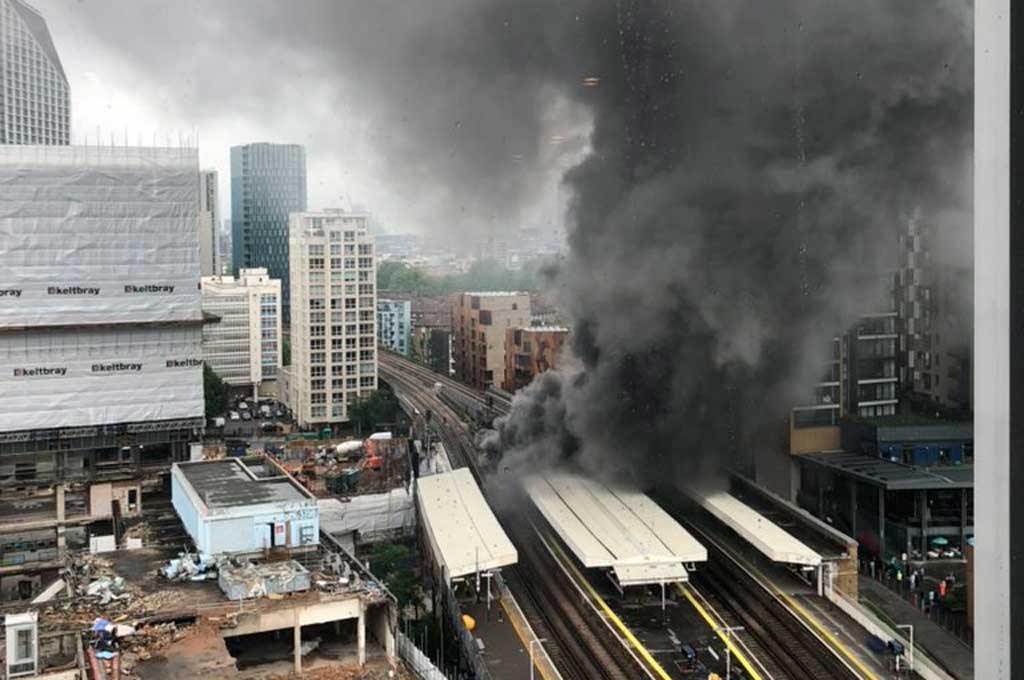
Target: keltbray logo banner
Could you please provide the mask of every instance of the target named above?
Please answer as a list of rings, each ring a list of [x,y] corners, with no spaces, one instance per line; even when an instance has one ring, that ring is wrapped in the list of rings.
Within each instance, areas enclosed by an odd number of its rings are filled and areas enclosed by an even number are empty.
[[[67,371],[67,367],[36,367],[26,368],[22,367],[13,369],[13,376],[18,378],[27,377],[60,376],[66,375]]]

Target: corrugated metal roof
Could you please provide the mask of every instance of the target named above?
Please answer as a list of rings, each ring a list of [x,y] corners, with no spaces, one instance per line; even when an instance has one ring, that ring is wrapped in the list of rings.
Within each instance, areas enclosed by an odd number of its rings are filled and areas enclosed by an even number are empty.
[[[854,453],[838,452],[824,452],[811,454],[803,454],[799,457],[843,474],[892,490],[924,490],[950,488],[973,488],[973,466],[916,467],[894,462],[883,458]]]
[[[450,472],[421,477],[418,481],[417,501],[420,507],[423,523],[438,563],[446,567],[448,580],[514,564],[518,561],[518,554],[488,505],[468,468],[460,468]]]
[[[802,542],[749,506],[727,492],[714,492],[706,493],[688,488],[687,493],[702,506],[774,562],[818,566],[822,560],[821,556]]]
[[[634,489],[619,487],[612,488],[583,476],[564,473],[550,473],[525,479],[524,485],[530,497],[551,526],[586,568],[613,568],[622,585],[686,580],[684,562],[707,561],[707,550],[680,525],[647,496]]]

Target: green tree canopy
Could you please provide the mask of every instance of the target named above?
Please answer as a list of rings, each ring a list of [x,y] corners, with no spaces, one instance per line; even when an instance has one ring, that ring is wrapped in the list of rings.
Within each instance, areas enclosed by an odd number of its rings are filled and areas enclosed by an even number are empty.
[[[542,260],[531,261],[518,270],[512,270],[497,262],[484,260],[474,263],[467,272],[438,278],[430,276],[422,270],[401,262],[386,261],[379,264],[377,271],[378,290],[383,294],[389,292],[410,294],[420,296],[446,295],[469,290],[480,291],[517,290],[528,291],[537,290],[540,286]]]
[[[393,423],[397,417],[398,402],[391,391],[384,389],[379,389],[366,396],[357,396],[349,407],[349,414],[351,422],[359,433],[370,432],[379,425],[383,423]]]
[[[216,417],[223,414],[228,402],[228,386],[208,364],[203,363],[205,413],[208,418]]]

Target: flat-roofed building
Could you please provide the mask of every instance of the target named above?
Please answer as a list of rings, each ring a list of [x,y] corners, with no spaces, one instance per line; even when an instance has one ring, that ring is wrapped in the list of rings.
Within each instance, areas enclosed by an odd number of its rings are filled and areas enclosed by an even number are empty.
[[[502,388],[507,391],[513,393],[529,384],[538,375],[557,366],[560,360],[562,349],[569,337],[569,328],[557,326],[537,326],[524,328],[511,328],[506,330],[505,349],[505,367]]]
[[[316,497],[284,472],[263,459],[256,459],[254,468],[237,458],[174,464],[171,473],[172,504],[198,549],[206,554],[250,553],[272,548],[314,546],[319,542],[319,512]]]
[[[270,278],[265,268],[240,269],[239,277],[225,276],[203,277],[201,281],[202,308],[209,321],[204,325],[202,345],[204,361],[229,385],[258,388],[266,382],[276,380],[281,362],[282,343],[281,334],[281,282]]]
[[[411,327],[411,309],[413,304],[408,300],[379,299],[377,303],[377,322],[378,342],[379,346],[408,357],[410,353]]]
[[[523,292],[468,292],[452,295],[451,300],[452,328],[453,337],[452,348],[455,376],[460,381],[478,389],[501,385],[505,369],[505,347],[506,331],[511,328],[528,326],[530,322],[530,295]]]

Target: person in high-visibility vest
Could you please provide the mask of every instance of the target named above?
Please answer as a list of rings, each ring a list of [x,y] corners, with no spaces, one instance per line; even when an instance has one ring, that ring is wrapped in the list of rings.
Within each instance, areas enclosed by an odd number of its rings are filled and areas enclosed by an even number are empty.
[[[946,580],[941,580],[943,581],[939,581],[938,587],[939,597],[944,600],[947,590]]]

